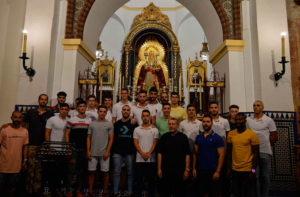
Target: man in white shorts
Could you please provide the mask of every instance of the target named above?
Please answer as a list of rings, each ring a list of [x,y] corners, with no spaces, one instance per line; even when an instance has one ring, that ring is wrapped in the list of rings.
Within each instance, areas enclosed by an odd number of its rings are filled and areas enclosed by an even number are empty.
[[[150,113],[150,117],[152,125],[155,125],[156,118],[155,113],[152,107],[146,102],[147,98],[147,92],[145,90],[141,90],[138,95],[138,101],[137,105],[132,107],[132,113],[133,117],[136,121],[139,124],[137,125],[142,125],[143,121],[142,120],[142,111],[144,110],[148,110]]]
[[[89,160],[88,163],[89,179],[88,177],[89,192],[89,196],[93,196],[93,187],[96,171],[97,163],[100,162],[100,169],[103,174],[103,192],[102,196],[107,196],[108,187],[109,181],[109,162],[110,152],[113,142],[114,135],[113,130],[113,124],[105,119],[107,112],[107,107],[103,105],[98,107],[98,120],[94,121],[89,125],[87,141],[87,156]]]
[[[128,100],[129,96],[129,93],[127,89],[125,88],[124,87],[121,91],[121,100],[113,106],[112,113],[112,122],[114,123],[119,120],[122,119],[122,107],[125,105],[127,105],[131,107],[132,109],[132,103]]]

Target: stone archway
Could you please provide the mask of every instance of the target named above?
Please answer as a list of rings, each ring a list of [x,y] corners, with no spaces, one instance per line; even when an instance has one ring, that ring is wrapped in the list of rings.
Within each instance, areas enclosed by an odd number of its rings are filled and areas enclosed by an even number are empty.
[[[232,2],[231,0],[212,0],[209,2],[207,1],[199,3],[199,1],[195,0],[177,0],[194,14],[197,19],[203,26],[205,30],[208,25],[202,22],[201,17],[205,18],[209,18],[212,24],[220,23],[221,27],[222,35],[222,39],[218,42],[216,47],[211,47],[216,49],[216,48],[223,40],[230,39],[241,39],[241,27],[240,6],[241,0],[236,0]],[[118,8],[122,6],[125,2],[121,0],[108,3],[111,1],[99,0],[69,0],[68,3],[66,25],[65,38],[78,38],[83,39],[90,48],[95,48],[95,46],[91,46],[85,38],[85,28],[90,29],[91,27],[87,24],[88,20],[93,20],[91,16],[91,12],[93,12],[93,7],[97,7],[96,11],[102,14],[99,20],[104,19],[105,21],[102,20],[102,24],[94,24],[96,27],[99,34],[105,23],[104,23]],[[214,10],[218,17],[218,21],[214,20],[210,17],[204,17],[208,15],[202,14],[204,10],[199,9],[199,8],[213,5]],[[211,45],[214,45],[213,42],[210,41]],[[209,35],[208,36],[208,40],[210,40]]]

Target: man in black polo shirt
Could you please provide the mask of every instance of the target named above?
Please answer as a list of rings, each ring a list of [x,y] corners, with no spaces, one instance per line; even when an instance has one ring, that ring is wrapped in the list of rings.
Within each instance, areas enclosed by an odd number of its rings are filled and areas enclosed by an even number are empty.
[[[28,170],[27,175],[26,186],[26,190],[29,195],[34,194],[38,195],[41,191],[41,182],[42,178],[41,173],[41,162],[36,162],[35,157],[39,147],[43,143],[45,136],[45,129],[46,123],[49,118],[53,116],[53,113],[47,108],[48,100],[48,96],[45,94],[41,94],[38,99],[38,108],[29,110],[24,117],[24,121],[27,125],[28,130],[29,134],[28,159]]]
[[[177,119],[173,118],[168,120],[169,132],[164,134],[161,138],[159,142],[158,149],[158,176],[162,181],[161,190],[162,196],[167,197],[171,196],[176,197],[180,197],[184,196],[185,190],[185,186],[184,180],[187,180],[189,176],[190,166],[190,152],[189,143],[187,138],[185,134],[178,132],[178,124]]]

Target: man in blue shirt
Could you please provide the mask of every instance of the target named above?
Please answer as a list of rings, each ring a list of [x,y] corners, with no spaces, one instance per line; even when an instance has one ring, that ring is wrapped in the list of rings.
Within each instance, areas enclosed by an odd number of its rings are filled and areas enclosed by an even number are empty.
[[[224,160],[225,153],[224,146],[224,142],[222,138],[212,130],[213,120],[210,115],[204,115],[202,122],[202,127],[203,125],[204,132],[197,136],[194,146],[193,161],[193,175],[196,179],[197,176],[198,196],[207,196],[205,195],[214,196],[221,196],[220,179],[220,174],[221,170]],[[198,165],[195,164],[198,160]]]

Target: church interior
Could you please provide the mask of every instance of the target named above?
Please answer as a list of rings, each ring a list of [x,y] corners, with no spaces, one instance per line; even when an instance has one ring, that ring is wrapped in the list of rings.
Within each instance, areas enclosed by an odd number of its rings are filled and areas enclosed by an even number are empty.
[[[300,0],[294,0],[125,0],[24,0],[3,0],[0,7],[0,39],[1,43],[0,48],[0,124],[10,122],[10,114],[15,109],[26,111],[31,106],[36,105],[38,96],[42,93],[49,95],[51,106],[56,105],[56,93],[64,90],[67,94],[67,102],[72,104],[77,97],[86,98],[93,93],[101,104],[105,96],[111,96],[115,104],[120,98],[122,88],[127,88],[132,100],[135,100],[137,93],[142,90],[148,91],[152,87],[156,87],[159,95],[163,92],[178,92],[181,104],[184,108],[189,104],[195,104],[198,116],[207,113],[209,101],[214,100],[220,104],[222,113],[227,113],[229,105],[238,104],[241,112],[253,113],[252,103],[256,100],[263,100],[265,113],[274,119],[279,133],[279,140],[273,148],[275,156],[272,162],[271,188],[275,196],[293,195],[300,186],[300,36]]]

